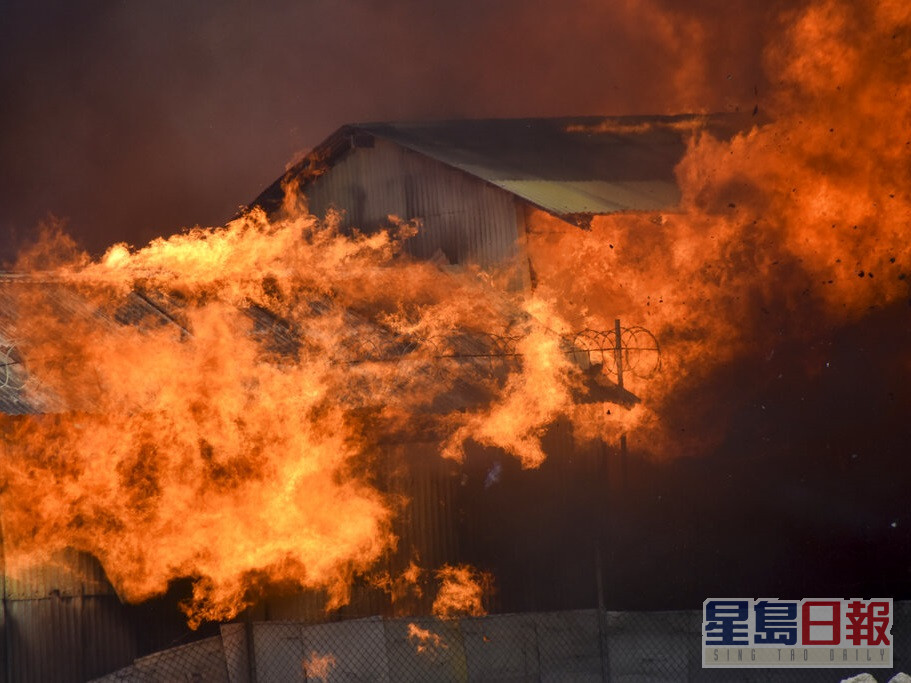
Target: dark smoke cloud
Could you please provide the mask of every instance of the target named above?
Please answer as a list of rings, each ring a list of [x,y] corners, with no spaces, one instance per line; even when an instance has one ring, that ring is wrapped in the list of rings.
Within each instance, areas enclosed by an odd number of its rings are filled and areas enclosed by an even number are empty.
[[[762,91],[761,47],[774,11],[748,2],[632,0],[628,2],[511,0],[446,2],[427,0],[283,0],[269,3],[161,0],[157,2],[94,0],[87,2],[6,0],[0,12],[0,260],[10,259],[17,244],[33,235],[40,220],[56,215],[83,245],[96,253],[115,241],[142,242],[188,225],[221,223],[275,177],[294,154],[313,145],[339,125],[349,121],[462,117],[612,114],[751,108]]]

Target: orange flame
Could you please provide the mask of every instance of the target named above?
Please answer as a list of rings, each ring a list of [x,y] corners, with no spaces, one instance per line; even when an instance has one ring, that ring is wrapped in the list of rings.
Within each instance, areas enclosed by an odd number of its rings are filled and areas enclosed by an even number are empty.
[[[509,302],[476,275],[446,276],[434,266],[400,260],[400,237],[390,232],[349,237],[303,213],[271,222],[257,210],[220,229],[195,229],[137,250],[115,244],[98,262],[74,252],[64,238],[43,242],[20,259],[20,270],[44,269],[40,275],[2,284],[18,315],[14,322],[32,379],[27,392],[49,415],[3,420],[3,526],[10,569],[38,560],[67,545],[98,557],[121,596],[134,602],[162,592],[172,578],[194,577],[193,597],[185,607],[191,623],[231,617],[251,601],[260,583],[277,580],[327,592],[329,608],[345,603],[353,576],[366,572],[396,541],[389,529],[394,506],[369,483],[368,464],[377,448],[377,424],[403,424],[451,389],[439,377],[440,347],[453,331],[493,325],[514,330],[527,352],[520,364],[504,376],[471,376],[482,392],[495,397],[489,409],[478,408],[451,424],[453,450],[468,437],[497,444],[534,465],[543,457],[535,439],[568,401],[565,387],[544,391],[538,411],[527,411],[536,383],[568,381],[567,360],[533,317],[549,310],[538,301]],[[418,340],[418,348],[397,362],[387,361],[403,333]]]
[[[307,679],[311,679],[324,681],[328,680],[331,673],[337,664],[336,658],[331,654],[325,654],[321,655],[315,651],[312,651],[309,657],[302,662],[302,669]]]
[[[644,405],[629,413],[607,418],[585,407],[578,412],[580,433],[612,435],[620,422],[654,453],[666,455],[698,451],[692,435],[670,434],[662,417],[681,391],[725,363],[740,356],[767,357],[783,339],[800,339],[805,332],[858,320],[870,310],[908,300],[911,253],[911,84],[906,67],[911,59],[911,12],[904,3],[889,1],[852,2],[824,0],[783,15],[784,32],[765,49],[770,80],[780,84],[771,104],[772,120],[724,141],[695,128],[677,174],[684,198],[679,211],[595,216],[587,233],[542,212],[531,215],[528,248],[538,281],[537,296],[561,301],[559,312],[573,328],[608,329],[616,317],[647,327],[662,343],[662,374],[646,383],[629,376],[627,387],[644,399]],[[719,437],[702,432],[698,439]]]
[[[491,580],[490,576],[466,565],[452,566],[447,565],[438,570],[436,574],[441,584],[432,608],[433,614],[441,618],[451,619],[460,616],[481,616],[486,614],[482,601],[485,592],[489,591]]]
[[[408,623],[408,636],[409,640],[416,648],[417,654],[432,655],[442,649],[448,649],[448,645],[440,635],[432,632],[428,629],[424,629],[413,623]]]
[[[236,615],[267,580],[327,591],[329,606],[345,603],[353,576],[366,572],[397,542],[390,531],[394,505],[371,484],[370,467],[382,429],[414,424],[440,404],[463,404],[445,413],[444,454],[458,458],[467,439],[504,449],[532,468],[544,459],[539,437],[560,413],[572,413],[579,435],[609,437],[631,429],[658,454],[688,453],[687,442],[667,432],[666,409],[683,387],[741,354],[769,354],[783,335],[799,338],[803,324],[839,324],[909,297],[911,189],[911,8],[897,0],[858,2],[823,0],[783,16],[784,33],[766,49],[766,64],[779,89],[770,105],[773,120],[724,141],[696,128],[677,174],[685,198],[679,212],[595,216],[587,233],[540,212],[530,217],[527,247],[539,283],[534,294],[511,301],[474,272],[455,275],[401,257],[401,239],[415,230],[410,224],[372,235],[342,236],[332,215],[321,224],[289,192],[283,217],[272,221],[256,210],[220,229],[194,229],[136,250],[121,243],[94,262],[63,238],[43,240],[16,264],[33,278],[0,284],[17,314],[12,329],[32,378],[25,390],[46,415],[0,420],[0,500],[8,571],[70,546],[97,555],[122,597],[136,601],[161,593],[175,577],[194,577],[193,597],[186,607],[191,623]],[[629,412],[572,405],[580,371],[561,352],[557,334],[570,329],[610,329],[616,317],[646,326],[663,342],[663,372],[655,381],[626,380],[646,403]],[[500,376],[469,377],[486,401],[466,401],[457,392],[468,365],[440,366],[458,330],[509,330],[522,360]],[[442,616],[483,613],[481,577],[467,567],[445,567],[434,611]],[[413,341],[412,353],[395,351],[405,338]]]
[[[389,595],[395,604],[407,596],[412,595],[418,598],[422,596],[423,592],[419,581],[424,571],[412,560],[406,570],[397,577],[393,578],[388,571],[381,572],[372,576],[370,580],[371,585],[375,586]]]

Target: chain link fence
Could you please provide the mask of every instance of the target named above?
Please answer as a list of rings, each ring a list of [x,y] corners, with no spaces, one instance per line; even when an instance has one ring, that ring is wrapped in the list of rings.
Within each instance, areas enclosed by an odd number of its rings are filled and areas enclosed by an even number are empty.
[[[378,681],[394,683],[428,681],[619,681],[634,683],[683,681],[788,683],[805,681],[825,683],[842,681],[911,683],[911,679],[898,672],[911,670],[911,603],[896,603],[893,633],[895,669],[735,669],[709,670],[701,668],[701,611],[646,612],[614,612],[594,610],[502,615],[457,619],[374,617],[314,625],[296,622],[249,622],[222,625],[221,635],[140,658],[131,666],[98,681],[194,681],[236,683],[276,683],[292,681]]]

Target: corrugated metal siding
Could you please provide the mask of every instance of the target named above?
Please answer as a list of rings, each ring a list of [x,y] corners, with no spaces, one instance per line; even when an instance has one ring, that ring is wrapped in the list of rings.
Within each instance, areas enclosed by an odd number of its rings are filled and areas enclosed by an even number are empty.
[[[107,596],[60,598],[55,597],[38,600],[13,600],[6,602],[6,653],[7,679],[8,683],[42,681],[84,681],[129,664],[136,655],[135,646],[123,607],[115,597]]]
[[[439,455],[440,446],[436,443],[409,443],[389,447],[386,456],[389,477],[387,487],[391,493],[404,496],[407,502],[402,514],[397,517],[394,529],[399,541],[396,553],[392,560],[390,570],[394,576],[400,575],[412,561],[430,572],[446,564],[459,564],[459,521],[458,496],[460,469],[454,461],[442,459]],[[436,591],[436,578],[426,572],[420,581],[421,594],[407,593],[392,605],[395,614],[430,614]]]
[[[266,620],[276,620],[280,621],[291,620],[309,623],[318,623],[327,620],[326,606],[327,597],[324,592],[309,590],[296,593],[277,595],[269,595],[255,610],[257,617]]]
[[[560,607],[583,608],[598,604],[598,548],[604,555],[601,564],[603,578],[611,576],[608,558],[610,513],[623,501],[613,496],[615,483],[611,481],[613,463],[618,456],[616,449],[596,441],[586,443],[574,438],[572,424],[561,419],[549,428],[541,443],[548,457],[538,469],[522,469],[516,459],[495,449],[469,444],[466,450],[463,484],[459,487],[460,541],[460,559],[492,573],[496,589],[489,600],[490,612],[548,610]]]
[[[419,581],[420,595],[410,589],[395,600],[386,592],[365,581],[359,581],[352,587],[349,603],[333,616],[350,618],[384,614],[429,614],[435,597],[437,584],[432,572],[443,565],[459,563],[459,522],[458,497],[460,470],[455,462],[439,458],[439,443],[385,444],[383,452],[382,488],[396,501],[406,501],[400,514],[395,515],[392,531],[399,540],[396,549],[378,569],[387,571],[393,580],[401,576],[413,560],[425,571]],[[318,623],[326,621],[326,595],[318,591],[302,591],[297,593],[271,594],[256,612],[256,618],[270,621],[289,620]]]
[[[82,642],[83,680],[101,675],[124,666],[137,655],[135,628],[125,607],[116,596],[95,596],[82,599]]]
[[[42,599],[53,596],[66,597],[108,595],[116,594],[98,561],[88,554],[71,550],[55,553],[47,562],[9,572],[5,578],[5,593],[8,600]]]
[[[403,493],[409,500],[406,510],[398,521],[399,527],[395,530],[400,539],[400,560],[406,567],[416,550],[423,566],[436,567],[458,560],[458,545],[456,528],[457,514],[454,499],[458,484],[458,470],[455,462],[439,458],[440,445],[435,443],[412,443],[392,447],[388,462],[400,465],[389,488],[395,493]]]
[[[309,186],[307,192],[311,212],[321,217],[331,207],[343,208],[347,211],[346,225],[370,231],[386,223],[390,214],[406,220],[422,219],[423,229],[406,243],[406,249],[417,259],[433,259],[440,251],[453,264],[472,263],[487,267],[509,260],[519,252],[515,197],[482,181],[385,140],[377,139],[373,147],[355,149]]]
[[[494,575],[494,591],[485,601],[491,612],[551,609],[556,606],[589,607],[596,605],[599,564],[596,555],[601,547],[600,571],[607,594],[617,567],[610,543],[611,514],[623,501],[618,449],[594,441],[582,444],[574,438],[571,423],[558,420],[543,437],[547,460],[537,470],[523,470],[515,459],[498,450],[468,443],[464,465],[440,458],[437,442],[384,445],[384,490],[407,501],[392,528],[399,541],[386,566],[392,578],[399,577],[413,559],[425,571],[420,580],[422,595],[407,592],[391,603],[387,595],[360,584],[352,591],[352,601],[340,614],[348,618],[376,614],[429,614],[439,585],[433,571],[447,564],[471,564]],[[256,619],[304,620],[312,623],[326,620],[323,598],[315,593],[270,597],[265,612]]]
[[[10,683],[17,681],[82,681],[108,672],[129,663],[136,655],[134,632],[125,607],[116,595],[97,560],[84,553],[68,550],[54,555],[49,561],[4,575],[5,598],[4,602],[5,622],[4,636],[6,680]]]
[[[37,565],[4,573],[4,623],[3,636],[5,681],[81,681],[101,675],[128,664],[137,654],[135,634],[127,609],[120,601],[97,560],[86,553],[66,550]]]

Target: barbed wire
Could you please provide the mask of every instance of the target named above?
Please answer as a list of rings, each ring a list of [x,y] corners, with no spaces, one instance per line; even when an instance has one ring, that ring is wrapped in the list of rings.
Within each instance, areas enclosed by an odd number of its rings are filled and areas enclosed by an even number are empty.
[[[23,368],[22,360],[15,343],[11,342],[0,343],[0,389],[11,388],[15,390],[22,389],[25,383],[24,372],[16,372],[17,367]]]
[[[381,362],[396,362],[406,359],[447,360],[482,360],[506,362],[515,361],[524,356],[518,348],[523,336],[511,334],[497,334],[480,331],[463,331],[449,336],[427,338],[403,337],[383,339],[377,336],[355,335],[341,343],[341,357],[348,363]],[[630,374],[642,379],[651,379],[661,368],[661,351],[659,343],[651,332],[640,326],[620,328],[619,343],[616,332],[587,329],[560,338],[561,351],[582,368],[601,368],[610,376],[617,376],[619,372]]]
[[[375,330],[352,335],[338,343],[339,352],[335,360],[349,364],[401,362],[411,360],[431,364],[441,361],[485,362],[490,370],[496,365],[520,362],[523,355],[518,347],[524,336],[515,334],[497,334],[485,331],[469,330],[457,331],[449,335],[424,338],[383,334]],[[560,337],[560,350],[573,362],[584,369],[602,369],[608,376],[617,377],[620,373],[650,380],[661,368],[660,346],[652,333],[640,326],[620,328],[619,343],[616,332],[588,329]],[[14,342],[0,343],[0,388],[21,389],[25,383],[25,365]]]
[[[661,370],[661,352],[659,343],[653,334],[642,326],[620,327],[619,341],[616,330],[605,331],[586,329],[571,336],[564,337],[565,352],[578,362],[582,361],[594,366],[602,366],[609,376],[617,376],[621,371],[625,374],[631,374],[642,379],[650,379]]]

